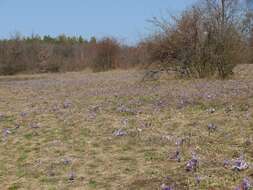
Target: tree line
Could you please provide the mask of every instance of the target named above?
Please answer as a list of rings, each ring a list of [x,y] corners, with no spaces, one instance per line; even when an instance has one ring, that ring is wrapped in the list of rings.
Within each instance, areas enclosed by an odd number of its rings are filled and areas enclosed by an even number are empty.
[[[11,75],[19,73],[37,73],[54,72],[77,71],[84,69],[89,68],[96,72],[119,68],[128,68],[134,65],[133,61],[128,57],[134,57],[135,52],[135,48],[119,43],[115,38],[105,38],[98,40],[94,37],[89,40],[84,40],[83,37],[70,37],[65,35],[61,35],[57,37],[45,36],[43,37],[36,35],[29,37],[23,37],[18,35],[10,39],[0,40],[0,75]]]

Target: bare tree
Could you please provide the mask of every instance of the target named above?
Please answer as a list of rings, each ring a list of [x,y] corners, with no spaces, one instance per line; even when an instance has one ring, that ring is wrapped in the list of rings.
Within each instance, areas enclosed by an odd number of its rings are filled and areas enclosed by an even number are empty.
[[[155,34],[149,41],[150,57],[152,62],[156,61],[163,64],[168,68],[172,67],[179,73],[185,76],[204,77],[212,76],[217,74],[220,78],[225,78],[232,74],[234,66],[241,62],[243,57],[241,52],[244,52],[246,45],[246,33],[242,29],[246,26],[245,21],[247,11],[241,6],[241,1],[237,0],[203,0],[205,1],[200,1],[191,8],[185,11],[178,17],[172,17],[172,23],[162,19],[153,18],[152,23],[161,30],[160,32]],[[249,17],[247,23],[251,21]]]
[[[116,39],[110,38],[104,38],[96,44],[96,54],[94,58],[94,62],[92,63],[92,67],[93,71],[97,72],[111,70],[109,69],[114,69],[116,68],[118,63],[118,59],[120,48],[120,46]]]

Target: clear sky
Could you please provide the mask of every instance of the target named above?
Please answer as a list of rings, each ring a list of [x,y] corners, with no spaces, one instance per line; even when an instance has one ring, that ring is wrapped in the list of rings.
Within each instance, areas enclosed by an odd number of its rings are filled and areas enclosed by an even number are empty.
[[[147,20],[155,16],[159,16],[164,15],[167,11],[174,13],[181,11],[196,0],[0,0],[0,37],[3,38],[9,37],[19,31],[23,35],[39,34],[40,35],[50,35],[55,36],[60,34],[75,35],[81,35],[87,39],[88,39],[92,36],[96,36],[100,38],[103,36],[114,36],[127,43],[133,43],[137,41],[147,33],[150,26],[147,22]]]

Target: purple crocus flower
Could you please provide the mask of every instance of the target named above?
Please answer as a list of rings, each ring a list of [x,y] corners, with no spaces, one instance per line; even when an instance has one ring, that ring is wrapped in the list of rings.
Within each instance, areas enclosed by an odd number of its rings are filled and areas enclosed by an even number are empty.
[[[141,123],[140,127],[143,128],[150,128],[152,125],[152,123],[148,122],[144,122],[146,123]]]
[[[68,177],[68,178],[70,181],[74,181],[76,177],[75,173],[73,172],[71,172]]]
[[[214,132],[217,130],[217,126],[215,124],[211,123],[209,124],[208,125],[208,129],[209,133]]]
[[[67,101],[66,100],[63,104],[63,108],[66,109],[68,109],[71,105],[71,103]]]
[[[122,129],[120,129],[116,130],[113,134],[114,136],[119,137],[126,136],[127,134],[127,132]]]
[[[201,177],[200,176],[196,176],[195,179],[196,179],[196,183],[199,184],[201,183]]]
[[[186,143],[186,139],[184,138],[180,139],[179,138],[176,142],[176,145],[179,146],[180,146]]]
[[[173,190],[172,187],[166,187],[164,188],[162,189],[164,190]]]
[[[128,119],[124,119],[123,121],[122,119],[122,124],[126,126],[127,126],[128,122],[129,123]]]
[[[71,162],[71,160],[67,158],[65,158],[61,161],[63,161],[64,165],[69,165]]]
[[[162,184],[161,189],[162,190],[172,190],[174,189],[170,186],[168,186],[164,184]]]
[[[248,164],[243,158],[243,156],[240,157],[240,158],[234,161],[234,166],[233,164],[232,169],[236,171],[240,171],[248,169],[249,165]]]
[[[178,162],[182,162],[181,161],[180,151],[178,149],[174,155],[170,157],[170,159],[175,160]]]
[[[3,132],[3,136],[6,137],[12,133],[9,129],[4,129]]]
[[[240,186],[235,189],[236,190],[250,190],[252,186],[248,178],[244,178]]]
[[[251,186],[251,184],[248,178],[244,178],[243,183],[242,181],[242,186],[243,190],[250,190]]]
[[[41,127],[39,125],[35,123],[32,123],[28,126],[33,129],[37,129]]]
[[[27,116],[27,113],[26,112],[22,112],[21,111],[20,116],[23,117]]]
[[[3,140],[5,141],[7,139],[8,135],[12,134],[12,132],[7,128],[5,129],[3,129]]]
[[[186,167],[186,171],[190,172],[191,171],[196,171],[196,170],[198,166],[198,160],[195,155],[193,155],[191,160],[188,161]]]
[[[224,160],[223,165],[226,169],[227,168],[230,166],[230,161],[228,160]]]

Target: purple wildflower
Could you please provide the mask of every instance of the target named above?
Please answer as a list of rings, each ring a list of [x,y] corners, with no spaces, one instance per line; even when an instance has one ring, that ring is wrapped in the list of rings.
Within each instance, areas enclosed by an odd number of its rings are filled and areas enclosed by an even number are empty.
[[[247,139],[244,144],[247,146],[250,146],[252,143],[252,139]]]
[[[214,132],[217,130],[217,126],[215,124],[211,123],[209,124],[208,125],[208,129],[209,133]]]
[[[55,112],[59,111],[59,107],[56,105],[54,105],[52,109],[53,112]]]
[[[182,139],[178,139],[176,142],[176,145],[179,146],[180,146],[186,143],[186,139],[184,138],[180,138]]]
[[[129,108],[124,105],[120,105],[117,109],[118,112],[123,113],[133,114],[133,115],[137,113],[133,110]]]
[[[170,186],[168,186],[164,184],[161,185],[161,190],[172,190],[174,189]]]
[[[22,117],[26,117],[27,115],[27,113],[25,112],[21,112],[20,115]]]
[[[188,161],[186,167],[186,171],[190,172],[191,171],[196,171],[196,170],[198,166],[198,162],[199,164],[198,160],[195,155],[193,155],[191,160]]]
[[[252,186],[248,178],[244,178],[240,186],[235,189],[236,190],[250,190]]]
[[[74,181],[76,177],[76,176],[72,171],[69,175],[68,179],[71,181]]]
[[[223,165],[223,167],[228,168],[230,165],[230,161],[226,160],[224,160]]]
[[[100,107],[101,106],[97,105],[95,106],[94,106],[91,108],[90,109],[91,112],[99,112],[100,111]]]
[[[175,160],[178,162],[182,162],[181,161],[180,151],[178,149],[174,155],[170,157],[170,159]]]
[[[94,120],[97,116],[98,115],[94,112],[93,112],[89,114],[89,119]]]
[[[195,179],[196,179],[196,183],[199,184],[201,183],[201,177],[200,176],[196,176]]]
[[[28,126],[33,129],[37,129],[41,127],[39,125],[35,123],[32,123]]]
[[[244,178],[243,183],[242,181],[242,186],[243,190],[250,190],[251,186],[251,184],[248,178]]]
[[[71,103],[67,101],[66,100],[63,104],[63,108],[66,109],[68,109],[71,105]]]
[[[148,122],[144,122],[146,123],[141,123],[140,127],[143,128],[148,128],[152,127],[152,123]]]
[[[3,132],[3,136],[6,137],[10,134],[13,133],[8,129],[4,129]]]
[[[3,141],[7,140],[8,135],[10,135],[12,133],[9,129],[5,128],[7,129],[3,129]]]
[[[129,122],[128,119],[123,119],[122,122],[123,125],[127,126]]]
[[[239,159],[235,160],[233,165],[232,168],[232,169],[236,171],[240,171],[248,169],[249,165],[248,164],[243,158],[243,157],[242,155]]]
[[[71,160],[66,158],[65,158],[62,160],[64,165],[69,165],[71,162]]]
[[[117,130],[112,134],[117,137],[126,136],[127,134],[127,132],[122,129],[119,129]]]

